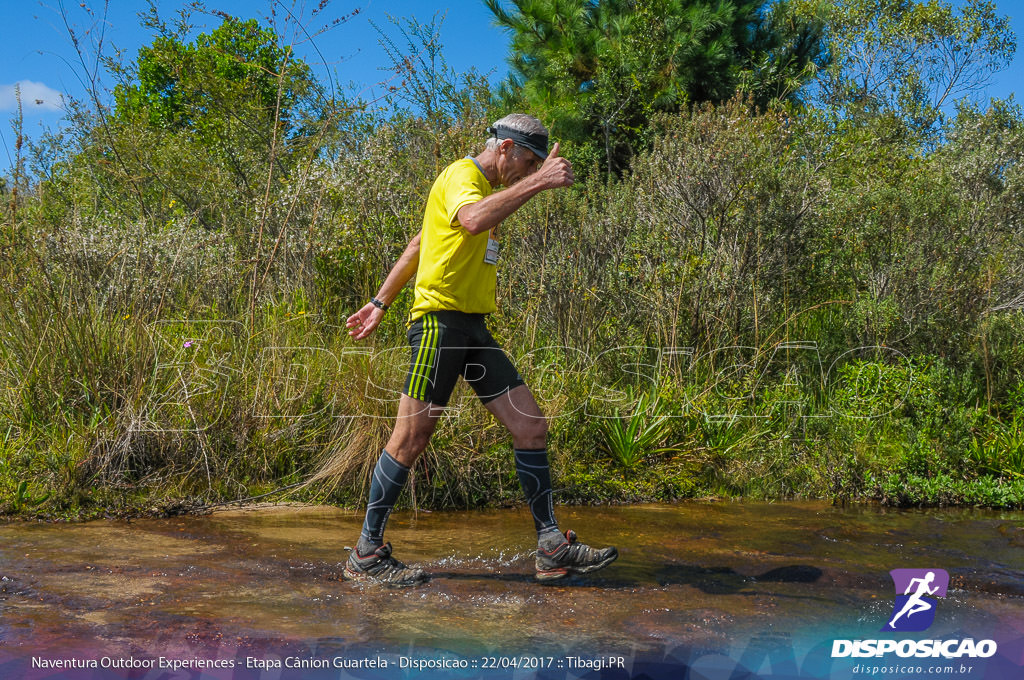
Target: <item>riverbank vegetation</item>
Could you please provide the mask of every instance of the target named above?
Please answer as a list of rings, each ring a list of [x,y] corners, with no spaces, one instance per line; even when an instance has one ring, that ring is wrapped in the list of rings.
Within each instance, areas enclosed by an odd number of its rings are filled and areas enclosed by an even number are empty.
[[[550,447],[559,501],[586,503],[658,501],[692,497],[819,498],[910,506],[1024,507],[1024,118],[1017,103],[983,98],[985,77],[1012,59],[1014,37],[990,3],[971,1],[963,11],[938,3],[868,0],[713,3],[729,16],[694,13],[701,2],[643,1],[629,17],[596,16],[566,27],[553,3],[487,3],[513,35],[512,77],[496,85],[476,73],[455,74],[444,64],[438,22],[398,21],[385,36],[397,75],[386,99],[346,98],[294,55],[282,28],[227,17],[208,35],[147,15],[155,39],[130,62],[105,61],[116,86],[108,105],[94,79],[93,101],[69,102],[67,126],[18,147],[2,183],[0,251],[0,513],[49,516],[182,512],[254,496],[362,504],[370,471],[391,427],[406,366],[405,319],[413,298],[406,289],[369,342],[351,342],[343,320],[372,296],[420,223],[423,203],[435,176],[449,161],[481,149],[486,125],[510,110],[531,110],[544,119],[579,172],[575,187],[538,196],[503,224],[497,312],[489,322],[550,416]],[[421,507],[470,507],[521,503],[508,436],[461,384],[426,454],[417,463],[405,502]]]

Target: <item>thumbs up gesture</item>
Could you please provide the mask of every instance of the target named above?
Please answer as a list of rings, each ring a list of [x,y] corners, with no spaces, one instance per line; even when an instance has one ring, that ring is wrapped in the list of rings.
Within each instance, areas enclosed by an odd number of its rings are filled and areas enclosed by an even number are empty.
[[[548,189],[572,186],[574,182],[574,175],[570,162],[559,155],[560,149],[560,143],[556,142],[538,171],[538,179],[542,181],[544,188]]]

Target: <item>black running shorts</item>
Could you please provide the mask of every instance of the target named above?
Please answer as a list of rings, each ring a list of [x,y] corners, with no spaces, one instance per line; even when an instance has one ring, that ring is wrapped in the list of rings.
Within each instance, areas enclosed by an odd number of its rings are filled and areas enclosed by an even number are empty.
[[[404,391],[405,395],[441,406],[447,406],[451,394],[460,375],[470,384],[483,404],[525,383],[505,353],[492,337],[486,326],[484,314],[471,314],[455,311],[426,312],[413,323],[407,333],[411,349],[411,363]]]

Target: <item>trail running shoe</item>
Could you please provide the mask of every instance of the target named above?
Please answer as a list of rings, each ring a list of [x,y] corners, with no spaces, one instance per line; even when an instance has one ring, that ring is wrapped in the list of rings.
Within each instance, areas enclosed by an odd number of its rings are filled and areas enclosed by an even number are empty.
[[[618,557],[617,548],[611,547],[599,550],[578,542],[575,531],[569,530],[565,532],[565,540],[559,544],[538,547],[536,558],[536,578],[541,581],[555,580],[573,574],[581,574],[593,572],[608,566]]]
[[[386,543],[367,556],[361,556],[355,548],[351,549],[343,574],[346,579],[380,585],[401,587],[418,585],[426,581],[429,577],[427,573],[419,569],[410,568],[391,556],[392,548],[390,543]]]

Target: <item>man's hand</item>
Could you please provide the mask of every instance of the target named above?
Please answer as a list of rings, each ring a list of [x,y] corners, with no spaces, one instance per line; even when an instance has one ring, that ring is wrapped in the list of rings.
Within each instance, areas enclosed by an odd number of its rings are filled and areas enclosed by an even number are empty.
[[[544,162],[536,173],[537,180],[542,183],[543,188],[548,189],[558,188],[571,186],[574,182],[574,174],[570,162],[566,159],[559,156],[560,143],[556,142]]]
[[[362,340],[371,334],[379,324],[384,315],[384,310],[382,310],[371,303],[367,303],[364,307],[349,317],[346,322],[346,327],[350,328],[349,335],[355,340]]]

